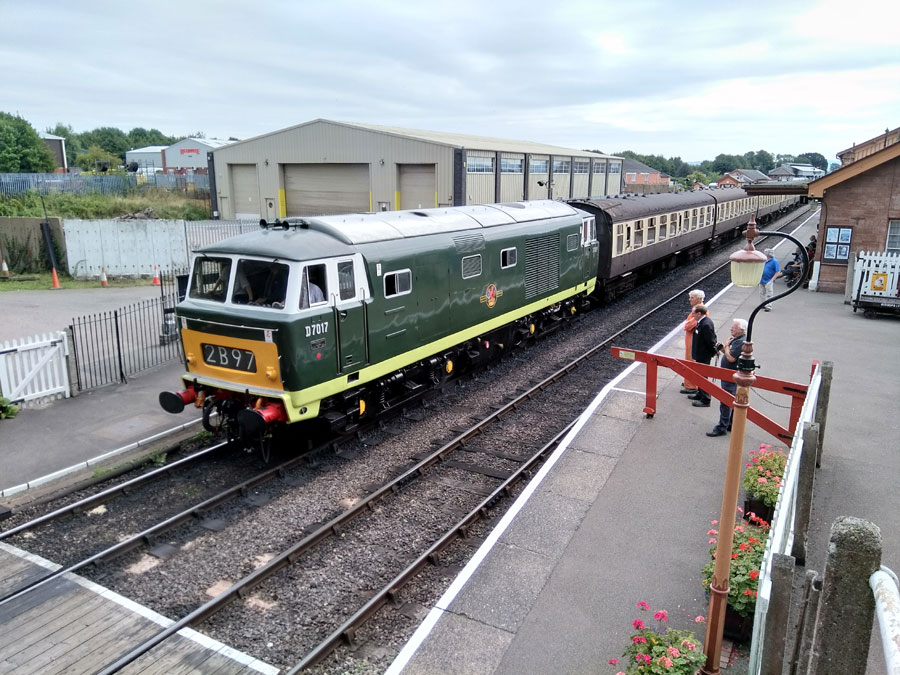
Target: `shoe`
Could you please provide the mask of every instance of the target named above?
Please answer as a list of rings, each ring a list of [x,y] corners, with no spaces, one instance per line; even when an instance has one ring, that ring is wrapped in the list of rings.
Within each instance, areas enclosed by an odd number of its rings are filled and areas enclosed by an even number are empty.
[[[710,402],[708,401],[700,400],[696,400],[691,404],[695,407],[710,407]]]
[[[730,425],[727,427],[727,431],[730,432],[732,431],[732,425]]]
[[[709,437],[717,437],[726,435],[726,432],[716,428],[713,429],[705,434]]]
[[[687,398],[691,400],[704,400],[701,398],[697,396],[699,395],[695,394],[691,394],[693,395],[689,395]]]
[[[695,394],[698,390],[695,388],[681,388],[680,391],[681,394]]]

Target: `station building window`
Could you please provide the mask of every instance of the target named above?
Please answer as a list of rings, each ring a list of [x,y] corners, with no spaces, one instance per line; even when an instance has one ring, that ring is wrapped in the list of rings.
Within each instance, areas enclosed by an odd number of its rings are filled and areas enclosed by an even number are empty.
[[[889,220],[886,250],[886,252],[900,253],[900,220]]]

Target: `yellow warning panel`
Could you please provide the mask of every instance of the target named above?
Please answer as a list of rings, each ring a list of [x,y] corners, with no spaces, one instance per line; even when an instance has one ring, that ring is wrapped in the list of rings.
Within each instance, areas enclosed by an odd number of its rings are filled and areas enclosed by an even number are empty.
[[[876,291],[883,292],[887,290],[887,285],[888,275],[885,273],[873,273],[870,282],[870,287],[872,291]]]

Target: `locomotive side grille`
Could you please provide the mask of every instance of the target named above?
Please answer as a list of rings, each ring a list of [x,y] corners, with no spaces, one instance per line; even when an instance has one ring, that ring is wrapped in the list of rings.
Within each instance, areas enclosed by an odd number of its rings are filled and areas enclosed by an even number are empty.
[[[539,237],[531,238],[526,241],[525,262],[525,298],[529,299],[557,289],[559,285],[559,233],[554,233]]]
[[[455,236],[453,239],[457,253],[466,254],[484,250],[485,244],[483,235],[478,234]]]

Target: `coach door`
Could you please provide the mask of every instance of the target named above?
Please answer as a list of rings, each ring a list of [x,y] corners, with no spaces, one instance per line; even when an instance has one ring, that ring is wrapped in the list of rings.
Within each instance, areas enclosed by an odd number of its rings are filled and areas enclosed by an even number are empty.
[[[367,294],[365,288],[365,277],[353,259],[337,260],[336,269],[337,283],[332,292],[338,348],[338,373],[349,373],[358,370],[367,363],[367,336],[366,332],[365,301]]]
[[[585,217],[582,221],[581,237],[582,251],[582,280],[588,280],[597,276],[598,270],[598,258],[599,246],[597,238],[596,222],[594,217]]]

